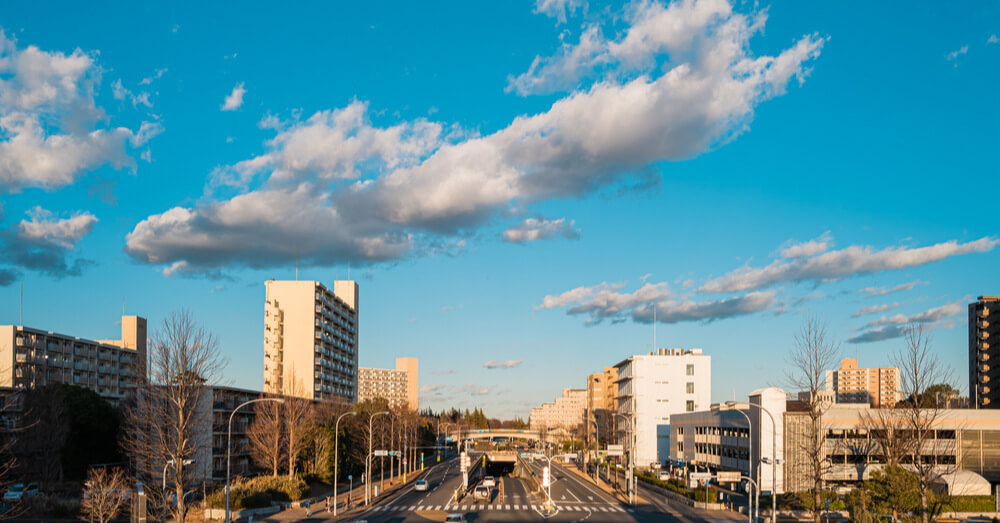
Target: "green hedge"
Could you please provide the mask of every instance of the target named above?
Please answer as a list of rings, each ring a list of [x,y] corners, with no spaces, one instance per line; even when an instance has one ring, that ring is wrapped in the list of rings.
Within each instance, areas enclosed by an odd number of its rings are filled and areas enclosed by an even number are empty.
[[[694,489],[687,488],[682,481],[674,480],[664,481],[649,473],[636,471],[636,477],[643,482],[660,487],[684,496],[695,501],[705,502],[706,498],[711,502],[716,502],[716,494],[713,492],[706,493],[707,488],[701,487]]]
[[[995,509],[995,502],[994,497],[987,495],[981,496],[953,496],[944,500],[942,507],[942,512],[993,512]]]
[[[230,506],[234,509],[269,507],[273,502],[281,502],[296,501],[305,498],[309,491],[309,487],[302,478],[290,478],[283,476],[276,477],[270,476],[259,476],[254,478],[238,481],[231,486],[230,499]],[[225,508],[225,488],[223,487],[209,495],[206,502],[209,508]]]

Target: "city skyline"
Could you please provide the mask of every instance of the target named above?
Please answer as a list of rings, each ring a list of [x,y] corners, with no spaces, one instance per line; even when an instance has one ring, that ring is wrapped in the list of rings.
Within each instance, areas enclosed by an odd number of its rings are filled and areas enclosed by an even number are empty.
[[[708,0],[697,2],[615,4],[539,1],[455,9],[456,5],[303,7],[308,13],[232,13],[209,5],[195,15],[168,7],[120,5],[114,16],[77,6],[55,21],[43,6],[16,3],[0,9],[0,128],[0,324],[19,323],[20,280],[24,281],[24,325],[98,340],[116,337],[118,312],[148,318],[151,332],[171,310],[187,307],[221,342],[228,385],[262,390],[265,280],[359,281],[359,366],[389,368],[400,355],[420,358],[421,408],[483,407],[491,418],[520,416],[565,388],[585,388],[587,375],[652,348],[655,302],[658,347],[701,348],[714,359],[712,401],[724,401],[767,385],[785,386],[781,362],[806,316],[819,316],[862,368],[888,366],[905,322],[929,326],[940,358],[960,376],[968,365],[967,303],[1000,291],[995,212],[971,197],[1000,189],[990,148],[997,142],[1000,108],[992,91],[1000,76],[1000,8],[921,4],[905,12],[866,4],[862,21],[854,9],[776,3],[758,9]],[[680,22],[676,34],[662,29],[664,21]]]

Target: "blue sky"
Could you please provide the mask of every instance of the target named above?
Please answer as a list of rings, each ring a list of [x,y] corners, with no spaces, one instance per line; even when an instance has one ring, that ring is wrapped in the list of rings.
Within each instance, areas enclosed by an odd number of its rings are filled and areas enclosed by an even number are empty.
[[[300,252],[300,278],[328,282],[349,275],[361,283],[361,365],[390,366],[396,356],[420,357],[424,404],[435,408],[483,406],[491,416],[521,415],[566,387],[583,387],[585,375],[652,347],[652,308],[656,307],[659,346],[702,348],[713,357],[713,401],[725,400],[764,385],[784,385],[784,362],[796,331],[810,314],[824,320],[846,355],[872,366],[889,364],[902,324],[922,322],[963,390],[967,384],[965,304],[978,295],[1000,293],[997,217],[1000,54],[1000,3],[727,3],[722,0],[612,3],[578,0],[532,2],[332,5],[317,3],[281,10],[264,3],[242,10],[190,3],[167,6],[7,3],[0,11],[0,323],[17,323],[19,282],[24,280],[24,324],[93,338],[113,337],[121,307],[156,324],[170,311],[186,306],[221,339],[231,385],[258,389],[262,382],[263,280],[294,277],[295,251]]]

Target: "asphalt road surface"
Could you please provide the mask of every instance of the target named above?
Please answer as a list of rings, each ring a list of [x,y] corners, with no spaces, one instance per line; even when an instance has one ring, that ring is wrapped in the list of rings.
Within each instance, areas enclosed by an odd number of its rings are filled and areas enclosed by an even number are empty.
[[[554,463],[551,493],[555,508],[554,512],[546,512],[543,507],[544,499],[528,493],[522,481],[511,477],[499,478],[502,483],[503,498],[499,497],[501,488],[494,489],[490,500],[473,500],[470,496],[458,504],[451,501],[455,489],[462,483],[458,459],[451,459],[433,468],[424,478],[429,482],[429,490],[424,492],[415,491],[412,485],[347,521],[361,520],[371,522],[416,522],[443,521],[447,513],[462,512],[470,522],[518,522],[523,521],[586,522],[593,523],[606,522],[701,521],[730,523],[745,520],[745,516],[728,512],[700,511],[668,500],[650,491],[641,492],[649,503],[634,507],[623,504],[587,480]],[[529,465],[540,478],[542,463],[537,461]]]

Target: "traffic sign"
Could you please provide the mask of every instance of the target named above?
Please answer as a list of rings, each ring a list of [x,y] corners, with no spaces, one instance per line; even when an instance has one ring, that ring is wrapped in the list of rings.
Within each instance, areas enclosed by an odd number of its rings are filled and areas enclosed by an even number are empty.
[[[737,471],[718,471],[716,474],[716,478],[718,482],[723,483],[736,483],[740,482],[741,478],[741,472]]]
[[[624,449],[623,445],[608,445],[608,451],[607,449],[608,456],[617,457],[624,455]]]
[[[373,455],[377,457],[390,455],[388,450],[374,450]]]

